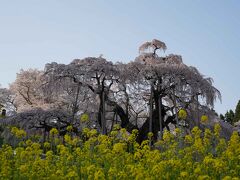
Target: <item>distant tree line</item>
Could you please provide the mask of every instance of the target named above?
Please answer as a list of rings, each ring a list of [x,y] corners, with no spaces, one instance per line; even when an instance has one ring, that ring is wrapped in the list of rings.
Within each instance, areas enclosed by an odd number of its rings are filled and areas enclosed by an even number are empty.
[[[235,109],[235,111],[234,111],[231,109],[226,112],[225,115],[221,114],[220,115],[220,119],[230,123],[230,124],[235,125],[233,124],[240,121],[240,100],[239,100]]]

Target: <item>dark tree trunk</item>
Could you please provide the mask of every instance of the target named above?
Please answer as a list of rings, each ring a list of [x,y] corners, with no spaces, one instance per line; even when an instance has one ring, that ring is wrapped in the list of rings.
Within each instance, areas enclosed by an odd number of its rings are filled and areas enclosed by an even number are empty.
[[[120,117],[121,123],[121,127],[126,129],[130,134],[134,128],[139,130],[139,134],[137,138],[137,142],[141,143],[142,141],[147,139],[148,138],[147,134],[148,136],[150,121],[150,117],[148,117],[144,124],[143,124],[141,128],[139,128],[131,123],[129,120],[129,118],[122,107],[115,102],[110,100],[106,98],[106,102],[108,105],[113,107],[113,111]],[[152,129],[153,135],[154,133],[153,140],[156,141],[157,139],[159,129],[160,131],[159,116],[159,112],[158,105],[156,105],[156,109],[153,110],[152,117],[152,124],[153,124]],[[168,123],[176,124],[175,115],[173,116],[169,116],[164,123],[163,121],[162,124],[162,128],[166,128],[165,127],[169,130]],[[161,109],[162,119],[166,114],[166,112],[162,105]]]
[[[149,126],[150,118],[148,118],[139,130],[139,134],[137,138],[137,142],[141,143],[144,140],[148,139]],[[153,118],[152,116],[153,124],[153,140],[156,141],[157,141],[158,137],[158,131],[160,130],[159,119],[158,111],[154,110],[153,113]],[[165,127],[169,130],[170,130],[168,126],[169,123],[176,124],[175,115],[168,117],[165,122],[163,122],[162,126],[163,130]],[[163,111],[162,109],[162,113],[164,113]]]
[[[78,111],[79,107],[78,106],[78,102],[80,91],[80,85],[79,83],[77,88],[75,101],[73,105],[72,114],[72,124],[74,121],[75,116]]]
[[[102,130],[102,134],[106,134],[107,133],[106,130],[106,124],[105,109],[105,94],[103,91],[102,96],[102,111],[101,116]]]
[[[114,114],[115,112],[120,118],[121,122],[121,126],[122,128],[126,128],[127,131],[130,132],[134,129],[138,129],[137,126],[133,125],[129,120],[129,119],[128,115],[127,115],[122,107],[115,102],[108,99],[107,98],[106,96],[106,104],[113,107]]]
[[[149,119],[150,121],[149,132],[153,132],[153,127],[152,129],[153,125],[153,115],[152,117],[153,113],[153,85],[151,85],[151,89],[150,100],[150,106]]]

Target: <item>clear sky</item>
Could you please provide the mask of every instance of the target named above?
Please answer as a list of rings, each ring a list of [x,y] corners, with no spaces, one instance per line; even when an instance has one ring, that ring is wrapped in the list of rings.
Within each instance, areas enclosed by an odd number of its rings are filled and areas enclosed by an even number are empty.
[[[174,0],[167,1],[155,0],[111,0],[91,0],[87,1],[75,0],[28,0],[14,1],[0,0],[0,84],[5,87],[10,83],[14,81],[16,74],[20,69],[35,68],[43,69],[45,64],[49,62],[55,61],[63,63],[68,63],[75,58],[81,58],[89,56],[98,56],[102,54],[108,59],[114,61],[122,61],[127,62],[134,59],[138,54],[138,46],[145,41],[149,41],[155,38],[165,42],[169,48],[165,54],[173,53],[182,55],[183,59],[186,64],[195,66],[205,75],[214,78],[214,84],[221,92],[223,97],[222,104],[218,102],[215,107],[218,112],[225,113],[226,109],[234,108],[240,98],[240,0]]]

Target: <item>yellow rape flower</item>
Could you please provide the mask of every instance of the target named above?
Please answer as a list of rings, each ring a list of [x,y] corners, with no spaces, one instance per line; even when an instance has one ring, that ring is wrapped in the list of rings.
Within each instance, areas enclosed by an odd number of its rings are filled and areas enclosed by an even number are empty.
[[[46,149],[50,149],[51,146],[49,142],[45,142],[44,145],[45,150]]]
[[[28,170],[28,166],[26,165],[20,165],[19,169],[21,173],[27,173]]]
[[[180,177],[185,178],[189,177],[188,176],[188,172],[184,171],[180,173]]]
[[[152,139],[153,135],[152,131],[151,133],[150,131],[148,134],[148,139]]]
[[[52,135],[53,136],[58,134],[58,130],[56,128],[52,128],[50,131],[50,135]]]
[[[187,114],[186,110],[182,109],[181,108],[178,112],[178,118],[182,120],[185,120],[187,118]]]
[[[71,179],[78,177],[78,174],[74,171],[73,170],[71,171],[67,174],[66,178]]]
[[[26,136],[26,132],[23,130],[18,130],[16,133],[16,137],[21,138],[27,137]]]
[[[201,118],[201,123],[205,124],[206,123],[208,122],[208,116],[206,115],[202,115]]]
[[[117,153],[121,153],[125,151],[126,145],[125,143],[117,143],[115,144],[114,144],[113,148],[113,152]]]
[[[89,121],[89,115],[85,113],[83,114],[82,114],[80,119],[82,123]]]
[[[232,177],[230,176],[226,176],[222,179],[225,180],[232,180]]]
[[[102,170],[99,170],[95,172],[94,175],[94,180],[104,180],[105,178],[105,176]]]
[[[26,142],[27,147],[28,146],[31,146],[32,142],[29,138]]]
[[[67,126],[66,130],[69,132],[71,132],[73,130],[73,126],[72,125],[68,125],[70,126]]]
[[[72,140],[70,135],[66,134],[65,136],[64,134],[64,139],[66,143],[71,145],[72,144]]]
[[[220,124],[216,123],[214,127],[214,134],[218,139],[220,136],[221,127]]]

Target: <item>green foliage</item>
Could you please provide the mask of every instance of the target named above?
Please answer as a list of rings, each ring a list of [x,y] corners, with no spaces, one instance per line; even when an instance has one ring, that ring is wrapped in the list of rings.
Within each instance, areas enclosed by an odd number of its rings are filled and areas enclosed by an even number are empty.
[[[240,121],[240,100],[239,100],[235,110],[234,122],[236,122]]]
[[[220,114],[219,116],[221,120],[224,120],[225,118],[223,114]]]
[[[223,114],[219,114],[221,115],[219,116],[221,120],[224,120],[225,118]]]
[[[225,116],[224,117],[221,113],[220,115],[220,119],[225,120],[230,123],[233,124],[236,122],[240,121],[240,100],[239,100],[237,105],[235,109],[235,113],[234,114],[233,110],[230,109],[230,110],[226,112]]]
[[[235,123],[234,122],[234,116],[235,116],[234,112],[230,109],[230,110],[226,112],[225,116],[225,120],[231,124]]]

